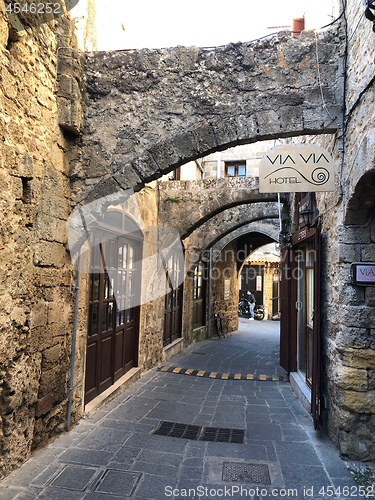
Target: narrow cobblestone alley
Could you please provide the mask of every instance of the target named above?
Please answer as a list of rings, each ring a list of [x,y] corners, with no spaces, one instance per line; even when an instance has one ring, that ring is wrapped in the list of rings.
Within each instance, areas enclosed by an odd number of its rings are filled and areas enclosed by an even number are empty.
[[[269,321],[258,322],[240,318],[239,330],[223,339],[214,339],[190,346],[184,353],[170,360],[167,365],[187,370],[190,375],[163,371],[159,368],[151,370],[114,400],[32,457],[19,469],[1,482],[0,500],[112,500],[128,498],[140,500],[160,500],[166,498],[243,498],[267,496],[329,498],[332,486],[342,493],[344,486],[352,493],[343,496],[360,496],[352,477],[331,442],[326,437],[316,437],[311,417],[296,398],[287,381],[268,380],[285,376],[278,364],[278,323]],[[165,432],[184,433],[195,432],[195,439],[190,439],[153,434],[154,429],[163,430],[160,421],[173,422],[194,427],[164,425]],[[239,379],[239,375],[253,375],[255,380]],[[244,430],[244,443],[240,434],[227,429]],[[218,373],[228,375],[227,379],[212,378]]]

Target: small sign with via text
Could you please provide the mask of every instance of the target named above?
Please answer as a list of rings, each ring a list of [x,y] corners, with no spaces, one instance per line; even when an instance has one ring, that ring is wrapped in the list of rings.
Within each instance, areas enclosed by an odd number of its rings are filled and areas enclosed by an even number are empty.
[[[353,263],[351,266],[351,280],[352,284],[366,286],[375,286],[375,263]]]

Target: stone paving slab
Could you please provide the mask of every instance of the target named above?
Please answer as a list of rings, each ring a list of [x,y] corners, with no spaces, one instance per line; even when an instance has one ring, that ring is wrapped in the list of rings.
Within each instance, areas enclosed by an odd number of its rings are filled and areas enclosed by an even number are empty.
[[[0,483],[0,500],[159,500],[171,498],[207,499],[228,498],[279,498],[312,499],[333,498],[327,487],[358,487],[331,442],[324,436],[318,436],[314,431],[311,417],[302,406],[286,381],[226,379],[192,376],[184,376],[171,372],[153,369],[94,415],[80,421],[70,432],[59,437],[46,448],[38,452],[19,469]],[[253,373],[283,376],[283,370],[276,364],[278,344],[278,322],[248,322],[241,320],[239,331],[221,340],[209,340],[192,346],[170,362],[172,366],[194,366],[195,370],[210,370],[219,373],[248,373],[249,366],[258,368]],[[152,434],[161,419],[187,424],[245,430],[245,444],[197,441]],[[234,470],[257,471],[260,465],[269,469],[271,485],[264,485],[248,472],[238,480],[230,481],[224,474],[224,466]]]

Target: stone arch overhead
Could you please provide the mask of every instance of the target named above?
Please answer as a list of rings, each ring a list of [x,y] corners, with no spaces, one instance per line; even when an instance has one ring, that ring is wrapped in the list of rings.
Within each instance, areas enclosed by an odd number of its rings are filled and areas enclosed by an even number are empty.
[[[243,227],[249,226],[258,222],[259,226],[253,226],[255,231],[262,228],[266,236],[268,231],[273,236],[277,236],[271,230],[266,223],[262,224],[260,221],[266,220],[267,222],[278,217],[278,208],[276,203],[268,204],[268,210],[266,210],[263,203],[249,205],[240,205],[234,209],[230,208],[216,215],[192,232],[188,238],[184,239],[184,245],[187,252],[187,259],[192,262],[198,261],[203,251],[216,245],[225,238],[228,238],[227,245],[231,240],[230,235],[237,231],[239,236]],[[246,230],[242,233],[245,234]]]
[[[175,228],[180,234],[181,239],[184,240],[195,232],[195,239],[198,235],[202,235],[205,242],[204,246],[200,245],[203,248],[207,248],[212,245],[226,234],[250,222],[260,220],[278,218],[278,206],[277,202],[269,202],[267,203],[250,203],[227,208],[207,219],[201,219],[196,222],[195,217],[191,226],[184,226],[185,235],[178,226],[178,221],[174,220],[170,220],[167,226]]]
[[[175,228],[179,231],[181,239],[185,239],[194,231],[205,223],[205,234],[215,235],[215,239],[222,233],[249,221],[273,217],[277,212],[277,193],[259,193],[259,178],[254,177],[250,178],[227,178],[190,181],[168,181],[158,184],[159,210],[159,224]],[[288,202],[290,193],[281,193],[282,202]],[[228,228],[224,223],[229,224]]]
[[[373,169],[364,173],[355,186],[352,196],[347,202],[345,208],[344,225],[360,226],[360,233],[366,233],[366,239],[371,237],[370,230],[370,226],[371,222],[374,217],[375,198],[374,194],[375,186],[375,169]],[[345,243],[345,237],[343,237],[342,243]]]
[[[347,155],[344,168],[342,175],[344,182],[343,188],[344,194],[344,205],[343,209],[344,213],[344,221],[348,220],[347,224],[351,224],[350,220],[352,220],[354,207],[358,199],[358,193],[363,190],[363,180],[367,174],[370,174],[375,171],[375,136],[374,119],[370,116],[364,120],[361,111],[362,108],[358,107],[354,110],[348,125],[346,133],[347,149]],[[365,109],[369,108],[373,104],[375,97],[375,88],[371,87],[368,93],[361,102]]]
[[[147,182],[153,180],[187,162],[228,147],[274,138],[311,134],[334,133],[338,128],[341,98],[341,86],[337,85],[340,51],[340,46],[335,29],[320,33],[304,32],[298,37],[292,37],[289,32],[280,33],[277,41],[268,39],[255,43],[233,44],[208,50],[196,47],[177,47],[172,49],[101,52],[87,54],[85,63],[86,89],[84,128],[80,149],[71,159],[72,203],[87,203],[124,189],[132,188],[137,191]],[[319,54],[319,66],[316,61],[316,46]]]
[[[213,245],[213,249],[216,253],[220,252],[230,243],[235,240],[240,238],[248,234],[255,233],[259,233],[269,237],[273,241],[279,243],[279,236],[280,232],[278,220],[266,220],[261,222],[257,221],[255,222],[251,222],[240,227],[226,235],[218,241]]]

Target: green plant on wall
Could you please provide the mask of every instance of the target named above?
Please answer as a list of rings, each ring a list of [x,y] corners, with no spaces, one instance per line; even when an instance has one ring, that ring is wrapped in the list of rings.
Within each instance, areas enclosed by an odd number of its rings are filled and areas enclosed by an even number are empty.
[[[361,498],[374,498],[375,492],[375,471],[362,465],[348,462],[347,466],[353,477],[356,483],[364,488],[365,493]]]
[[[178,196],[173,198],[169,197],[164,200],[164,202],[175,203],[179,204],[180,203],[183,201],[180,196]]]

